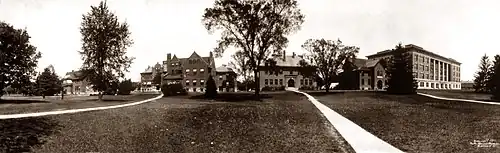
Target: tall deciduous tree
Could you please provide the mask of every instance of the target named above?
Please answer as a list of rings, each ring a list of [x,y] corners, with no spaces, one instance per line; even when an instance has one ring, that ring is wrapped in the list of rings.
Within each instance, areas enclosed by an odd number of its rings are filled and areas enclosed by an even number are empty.
[[[416,93],[417,83],[413,75],[412,68],[412,61],[411,54],[403,47],[401,43],[396,46],[396,48],[391,51],[392,55],[392,58],[389,63],[389,67],[387,73],[388,81],[388,85],[387,92],[391,94],[412,94]]]
[[[487,55],[485,53],[485,55],[481,57],[480,66],[479,64],[479,69],[476,73],[474,81],[473,87],[475,90],[475,92],[488,92],[488,82],[491,65],[490,61]]]
[[[36,74],[35,70],[37,66],[38,60],[41,56],[41,53],[36,51],[36,46],[31,45],[29,41],[30,37],[26,29],[16,29],[11,25],[5,22],[0,21],[0,91],[9,86],[18,89],[31,83],[30,79]],[[0,92],[0,98],[3,94],[3,92]]]
[[[229,64],[229,66],[233,68],[240,78],[241,82],[248,82],[252,80],[252,74],[250,71],[250,66],[248,58],[245,56],[243,52],[239,51],[237,52],[230,57],[232,57],[232,61]],[[247,90],[248,86],[249,85],[245,85],[245,90]]]
[[[301,14],[296,0],[216,0],[214,6],[206,9],[202,19],[206,28],[210,32],[217,30],[223,31],[221,37],[218,41],[218,46],[214,50],[215,56],[220,57],[230,45],[241,51],[248,60],[250,71],[253,71],[255,80],[258,80],[258,68],[264,61],[270,58],[271,53],[283,54],[283,50],[288,42],[286,36],[300,29],[300,25],[304,22],[304,15]],[[260,87],[256,82],[256,87],[255,94],[258,95]]]
[[[491,72],[491,76],[489,79],[490,88],[492,95],[492,99],[499,100],[500,100],[500,55],[496,55],[494,58],[493,67],[492,65]]]
[[[339,71],[344,65],[347,61],[353,59],[359,51],[359,47],[353,46],[347,46],[342,44],[342,41],[338,40],[336,41],[321,39],[309,39],[301,46],[310,53],[306,57],[309,61],[311,65],[317,67],[317,74],[322,81],[325,85],[326,92],[329,92],[330,84],[332,83],[333,77],[338,75]]]
[[[81,54],[83,61],[83,69],[89,79],[95,90],[99,91],[99,100],[102,100],[102,93],[108,89],[111,81],[115,80],[120,77],[124,77],[124,72],[128,72],[129,67],[132,62],[133,58],[126,56],[126,49],[133,44],[132,40],[130,37],[131,33],[128,29],[128,25],[126,22],[120,23],[118,20],[116,15],[109,10],[105,2],[101,1],[99,6],[91,6],[91,11],[83,15],[80,31],[82,35],[82,51],[78,52]]]

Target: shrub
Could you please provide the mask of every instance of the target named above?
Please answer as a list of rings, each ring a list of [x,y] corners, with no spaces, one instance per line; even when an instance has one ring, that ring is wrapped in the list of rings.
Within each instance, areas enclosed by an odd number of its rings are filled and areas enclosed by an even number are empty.
[[[182,84],[163,84],[161,88],[161,90],[165,97],[168,96],[185,95],[187,94],[187,91],[183,88]]]
[[[300,90],[314,90],[316,89],[312,86],[303,86],[298,89]]]
[[[264,86],[261,90],[262,91],[272,91],[272,88],[268,86]]]
[[[215,98],[217,95],[217,88],[214,80],[211,75],[210,75],[207,81],[206,86],[205,97],[208,98]]]
[[[129,95],[132,90],[134,90],[134,86],[131,80],[129,79],[130,80],[125,80],[121,82],[120,83],[118,89],[118,94],[121,95]]]

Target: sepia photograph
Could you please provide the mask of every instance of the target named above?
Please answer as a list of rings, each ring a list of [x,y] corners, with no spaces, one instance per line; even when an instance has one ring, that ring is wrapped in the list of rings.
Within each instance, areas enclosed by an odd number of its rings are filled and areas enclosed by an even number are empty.
[[[495,46],[500,36],[500,1],[489,0],[220,0],[0,0],[0,153],[279,153],[489,153],[500,152],[500,49]]]

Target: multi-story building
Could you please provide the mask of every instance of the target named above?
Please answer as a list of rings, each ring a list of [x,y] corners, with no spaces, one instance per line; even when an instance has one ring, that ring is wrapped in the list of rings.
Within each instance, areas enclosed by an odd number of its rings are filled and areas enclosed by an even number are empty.
[[[159,84],[155,84],[153,80],[154,80],[154,78],[157,74],[159,71],[160,73],[162,72],[162,68],[161,64],[158,63],[153,66],[148,66],[148,67],[144,72],[140,73],[141,77],[140,85],[141,87],[141,91],[155,91],[157,86],[159,86]]]
[[[236,92],[237,90],[237,84],[236,80],[237,76],[236,72],[234,72],[232,68],[231,68],[226,65],[223,65],[216,68],[216,76],[214,79],[216,83],[217,89],[218,87],[219,92]]]
[[[358,69],[355,70],[359,73],[358,74],[356,79],[359,80],[356,86],[359,86],[360,91],[361,90],[381,90],[386,89],[388,84],[387,81],[386,73],[387,63],[382,60],[372,60],[360,59],[356,59],[354,63]]]
[[[63,82],[63,86],[65,93],[66,94],[83,95],[87,95],[95,92],[93,91],[92,86],[90,83],[86,78],[83,72],[81,71],[72,71],[66,73],[62,80]]]
[[[167,55],[167,60],[163,62],[165,74],[162,81],[162,84],[166,83],[168,84],[177,83],[181,83],[185,87],[188,92],[205,92],[205,83],[209,76],[211,75],[215,77],[216,73],[215,68],[215,64],[214,57],[211,51],[209,57],[203,57],[199,56],[196,52],[193,52],[191,56],[187,58],[177,58],[174,54],[173,58],[169,52]]]
[[[460,76],[460,69],[461,63],[453,59],[444,57],[435,53],[426,50],[421,47],[411,44],[409,44],[404,46],[411,55],[412,58],[413,74],[416,79],[418,83],[418,89],[454,89],[458,90],[461,89]],[[384,58],[386,61],[390,61],[392,55],[390,50],[385,50],[372,55],[367,56],[368,62],[373,61],[378,61]]]
[[[273,57],[276,62],[276,65],[279,70],[279,74],[270,73],[266,68],[264,63],[259,66],[259,76],[260,76],[259,80],[260,88],[269,87],[290,87],[294,88],[309,87],[315,89],[317,85],[316,81],[311,77],[306,77],[300,74],[300,61],[303,59],[302,56],[297,56],[294,52],[292,56],[275,56]]]

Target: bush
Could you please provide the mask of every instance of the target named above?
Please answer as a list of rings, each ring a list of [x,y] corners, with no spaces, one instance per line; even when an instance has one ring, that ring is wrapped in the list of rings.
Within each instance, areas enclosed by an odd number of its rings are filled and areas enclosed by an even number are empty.
[[[207,81],[206,86],[205,97],[208,98],[212,98],[212,99],[216,97],[217,95],[217,88],[214,80],[211,75],[210,75]]]
[[[264,86],[261,90],[262,91],[272,91],[272,88],[268,86]]]
[[[303,86],[298,89],[300,90],[314,90],[316,89],[312,86]]]
[[[272,87],[266,86],[264,87],[263,87],[261,91],[284,91],[285,90],[285,86]]]
[[[187,94],[187,91],[183,88],[182,84],[163,84],[161,88],[161,90],[165,97],[168,96],[185,95]]]
[[[131,80],[129,79],[130,80],[125,80],[121,82],[120,83],[118,89],[118,94],[121,95],[129,95],[131,91],[135,90],[134,89],[134,86]]]

